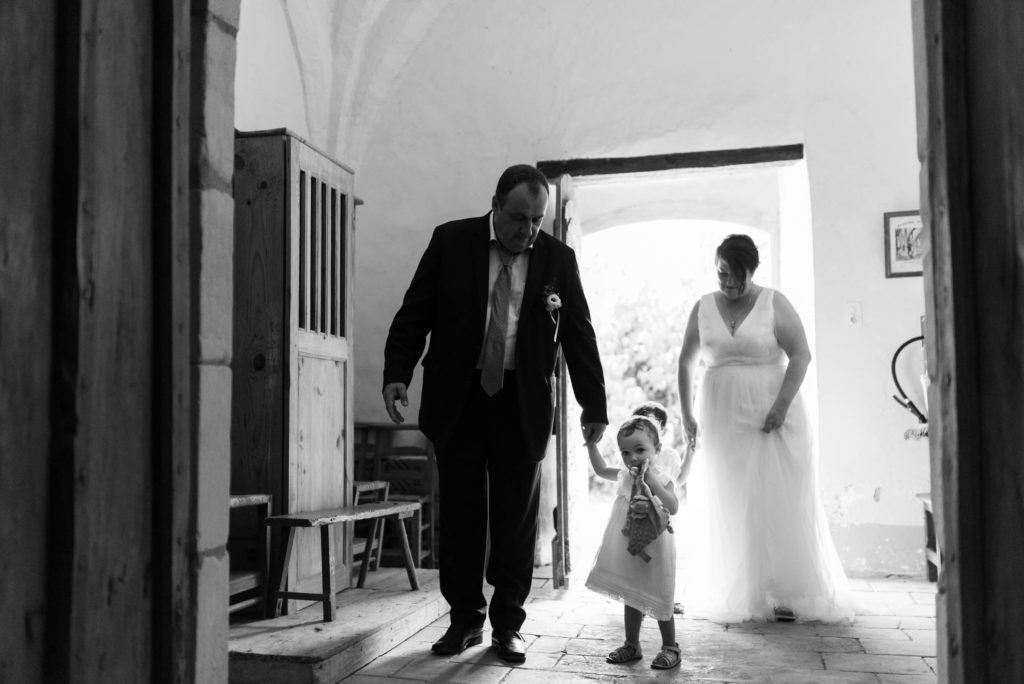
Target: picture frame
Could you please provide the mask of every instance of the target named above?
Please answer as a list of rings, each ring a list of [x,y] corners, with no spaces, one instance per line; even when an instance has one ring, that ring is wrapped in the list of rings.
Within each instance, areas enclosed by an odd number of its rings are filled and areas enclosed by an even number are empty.
[[[888,212],[883,214],[883,225],[885,252],[885,278],[919,276],[923,275],[923,223],[919,210]]]

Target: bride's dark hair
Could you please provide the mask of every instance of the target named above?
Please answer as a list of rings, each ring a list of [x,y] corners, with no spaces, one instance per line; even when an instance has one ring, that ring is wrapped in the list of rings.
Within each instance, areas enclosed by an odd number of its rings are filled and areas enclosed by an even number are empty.
[[[721,258],[727,263],[734,274],[744,273],[748,277],[752,275],[759,265],[759,252],[754,242],[747,234],[731,234],[725,238],[716,250],[716,259]]]

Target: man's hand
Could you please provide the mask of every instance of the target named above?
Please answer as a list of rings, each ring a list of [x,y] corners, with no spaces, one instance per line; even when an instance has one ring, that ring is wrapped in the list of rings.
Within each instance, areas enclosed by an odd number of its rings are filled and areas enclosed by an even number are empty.
[[[585,445],[586,444],[596,443],[600,441],[604,433],[606,426],[604,423],[587,423],[582,425],[582,431]]]
[[[382,391],[383,400],[388,414],[392,421],[397,424],[403,424],[404,418],[395,405],[396,398],[404,407],[408,407],[407,388],[405,384],[396,382],[385,385]]]

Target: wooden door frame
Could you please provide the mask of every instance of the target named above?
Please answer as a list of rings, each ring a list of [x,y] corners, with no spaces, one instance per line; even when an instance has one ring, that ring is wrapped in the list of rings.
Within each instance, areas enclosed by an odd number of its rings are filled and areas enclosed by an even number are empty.
[[[1019,256],[1024,248],[1024,211],[1020,208],[1020,179],[1024,174],[1024,148],[1019,125],[1024,116],[1024,91],[1009,86],[1024,79],[1024,8],[1015,0],[992,0],[981,4],[962,0],[913,0],[913,11],[922,215],[926,229],[925,276],[932,479],[937,531],[943,554],[937,601],[939,682],[1024,681],[1024,658],[1019,648],[1024,601],[1018,586],[1024,558],[1019,538],[1024,519],[1020,497],[1024,477],[1019,464],[1024,428],[1018,416],[1024,401],[1024,352],[1021,348],[1020,292],[1024,291],[1024,275]]]

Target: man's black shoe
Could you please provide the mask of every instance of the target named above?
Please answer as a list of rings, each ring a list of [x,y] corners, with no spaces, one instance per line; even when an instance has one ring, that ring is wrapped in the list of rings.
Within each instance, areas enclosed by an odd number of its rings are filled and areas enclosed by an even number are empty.
[[[496,649],[498,657],[507,662],[520,663],[525,661],[526,655],[526,645],[522,635],[517,631],[505,629],[501,630],[492,630],[492,646]]]
[[[480,644],[482,640],[482,627],[468,627],[452,624],[441,638],[432,645],[431,650],[436,655],[452,655],[459,654],[468,647]]]

